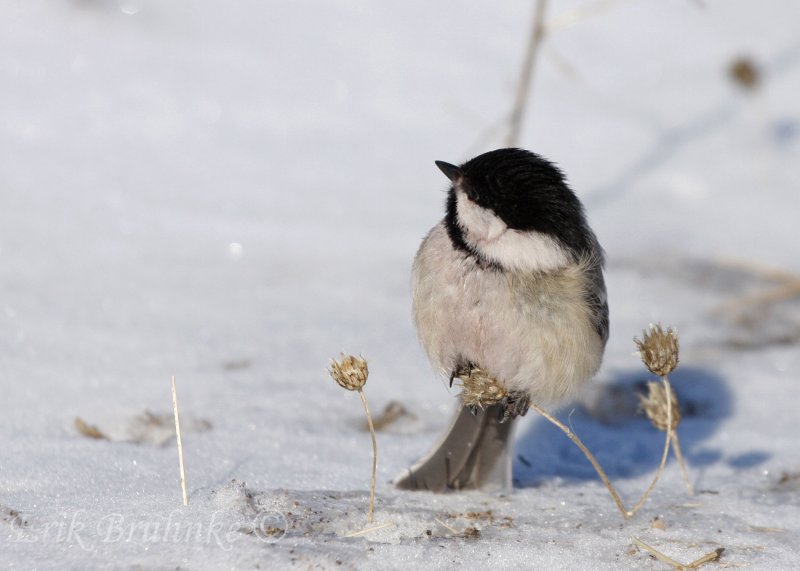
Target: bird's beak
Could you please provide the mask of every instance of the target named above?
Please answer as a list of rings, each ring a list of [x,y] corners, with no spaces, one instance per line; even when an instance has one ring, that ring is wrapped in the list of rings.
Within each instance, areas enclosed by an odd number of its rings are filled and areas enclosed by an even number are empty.
[[[461,177],[462,174],[460,168],[456,166],[443,161],[435,161],[436,166],[444,173],[451,182],[456,182],[457,179]]]

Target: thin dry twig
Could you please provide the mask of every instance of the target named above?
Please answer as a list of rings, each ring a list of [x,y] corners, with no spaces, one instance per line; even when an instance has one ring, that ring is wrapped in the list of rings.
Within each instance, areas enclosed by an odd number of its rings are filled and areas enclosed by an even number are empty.
[[[665,384],[666,402],[666,418],[667,434],[665,438],[665,443],[660,464],[651,483],[645,491],[640,499],[628,513],[632,516],[642,507],[651,494],[664,470],[669,452],[671,439],[673,420],[672,415],[673,411],[672,394],[672,390],[665,376],[663,380]]]
[[[175,375],[173,375],[171,379],[171,383],[173,407],[178,454],[179,458],[180,480],[183,505],[188,507],[188,498],[186,484],[182,443],[181,432],[179,418],[176,387]]]
[[[531,34],[521,72],[517,90],[515,103],[510,116],[510,128],[506,146],[513,147],[518,144],[523,119],[528,99],[537,57],[540,45],[546,34],[545,21],[544,22],[547,0],[537,0],[534,15]]]
[[[471,539],[476,539],[481,537],[481,530],[478,528],[473,526],[469,526],[460,531],[449,525],[443,521],[437,518],[434,518],[435,522],[450,531],[453,535],[457,537],[461,537]]]
[[[717,560],[724,551],[724,548],[720,548],[708,553],[692,562],[685,565],[671,558],[654,548],[646,544],[635,536],[630,539],[637,545],[648,552],[659,560],[671,566],[678,571],[686,571],[692,569],[697,569],[707,563]]]
[[[688,495],[693,496],[694,494],[694,489],[689,476],[685,460],[683,456],[678,437],[677,432],[673,430],[670,431],[670,436],[673,446],[673,450],[678,460],[681,471],[682,478],[687,488]]]
[[[661,561],[670,565],[677,569],[680,569],[684,567],[682,564],[646,544],[636,537],[631,537],[632,541],[637,545],[650,553],[655,557]]]
[[[692,562],[686,566],[689,569],[696,569],[705,564],[709,562],[716,561],[721,556],[725,549],[723,548],[717,548],[717,549],[703,556]]]
[[[386,522],[386,523],[349,533],[343,536],[347,538],[363,536],[375,531],[381,530],[395,525],[394,522]]]
[[[633,513],[628,511],[625,507],[623,502],[616,489],[610,481],[602,467],[594,456],[574,432],[560,421],[545,410],[534,403],[530,403],[528,406],[560,429],[584,454],[593,466],[608,490],[619,510],[625,519],[632,517]]]
[[[435,522],[442,526],[455,535],[459,535],[462,533],[457,530],[451,526],[441,520],[437,518],[434,518]]]
[[[366,397],[362,389],[358,389],[358,393],[361,398],[364,407],[372,442],[373,452],[372,473],[369,504],[368,521],[372,523],[374,515],[374,506],[375,498],[376,478],[377,456],[377,448],[376,433],[373,424]]]
[[[360,357],[342,354],[341,363],[333,359],[328,371],[335,382],[344,389],[358,392],[364,407],[371,436],[373,449],[372,475],[371,480],[369,509],[368,514],[368,522],[372,524],[374,516],[374,503],[376,482],[377,450],[376,434],[363,388],[367,381],[369,374],[368,364],[366,360]]]
[[[751,531],[765,533],[783,533],[789,531],[784,528],[770,527],[750,525],[747,528]]]

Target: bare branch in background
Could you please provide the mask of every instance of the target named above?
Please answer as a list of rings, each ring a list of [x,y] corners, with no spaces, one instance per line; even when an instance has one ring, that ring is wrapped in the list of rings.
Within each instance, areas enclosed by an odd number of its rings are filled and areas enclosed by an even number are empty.
[[[548,0],[537,0],[534,15],[532,30],[518,85],[515,104],[510,117],[510,129],[507,141],[509,147],[517,146],[521,129],[536,61],[540,45],[546,34],[544,17]]]

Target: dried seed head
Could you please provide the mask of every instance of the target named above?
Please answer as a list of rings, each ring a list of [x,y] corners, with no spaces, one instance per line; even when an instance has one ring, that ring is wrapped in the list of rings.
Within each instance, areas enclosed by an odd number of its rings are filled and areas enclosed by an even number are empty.
[[[339,363],[333,358],[328,372],[338,385],[348,390],[353,391],[360,390],[365,384],[369,375],[367,362],[365,359],[351,355],[344,355],[342,352],[342,359]]]
[[[456,377],[461,381],[462,389],[460,396],[461,401],[464,406],[477,406],[481,408],[499,403],[502,399],[508,395],[508,391],[496,380],[491,377],[484,371],[478,368],[472,368],[471,371],[462,370]]]
[[[671,373],[678,364],[679,345],[677,333],[670,328],[664,331],[660,323],[655,325],[650,324],[650,331],[643,331],[643,340],[634,339],[643,363],[653,374],[663,377]]]
[[[758,65],[752,60],[746,57],[738,57],[728,66],[728,73],[730,78],[741,87],[750,90],[757,88],[760,84],[761,76]]]
[[[648,382],[648,396],[639,395],[641,405],[646,414],[656,428],[662,431],[666,431],[670,425],[668,412],[671,408],[671,428],[674,430],[678,425],[681,419],[679,403],[674,391],[669,384],[662,382]],[[667,390],[669,391],[669,398],[671,407],[668,407]]]

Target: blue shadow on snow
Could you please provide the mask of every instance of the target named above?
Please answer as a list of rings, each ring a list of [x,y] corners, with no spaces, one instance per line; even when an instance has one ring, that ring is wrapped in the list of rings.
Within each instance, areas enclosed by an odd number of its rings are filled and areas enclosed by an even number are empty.
[[[592,415],[578,404],[559,411],[558,418],[571,427],[597,458],[611,479],[632,478],[655,470],[660,460],[664,442],[664,433],[655,429],[643,414],[637,414],[633,393],[646,393],[646,381],[654,379],[643,370],[616,373],[612,382],[601,385],[600,390],[610,395],[623,395],[619,409],[615,410],[611,398],[610,414]],[[733,411],[733,396],[725,381],[711,370],[683,365],[669,377],[681,404],[682,421],[678,429],[680,444],[687,461],[692,468],[698,469],[723,460],[722,450],[703,445]],[[598,479],[597,474],[583,454],[561,431],[534,412],[529,412],[534,417],[517,439],[514,454],[513,474],[515,487],[533,487],[546,480],[557,478],[566,483]],[[735,469],[753,468],[768,459],[769,455],[763,452],[749,452],[726,461]]]

